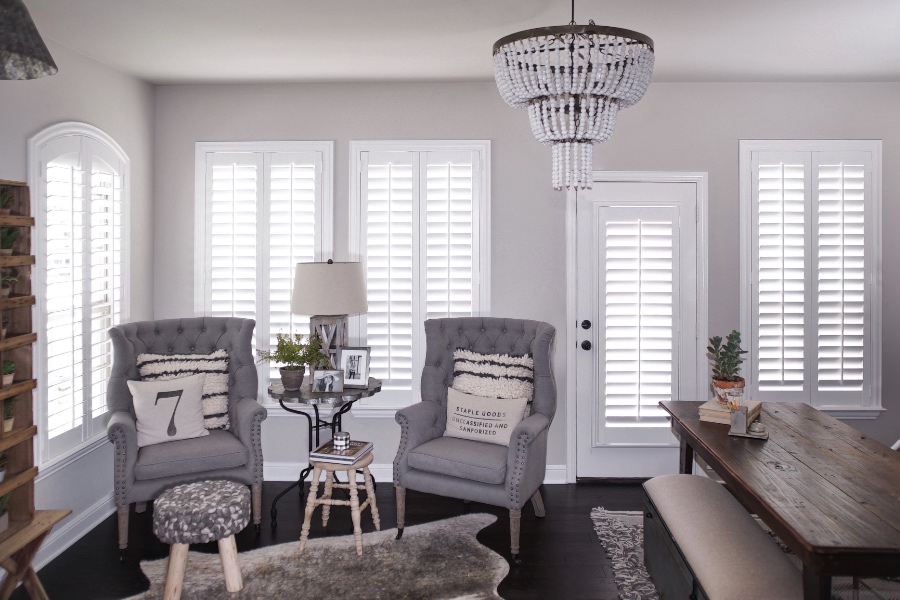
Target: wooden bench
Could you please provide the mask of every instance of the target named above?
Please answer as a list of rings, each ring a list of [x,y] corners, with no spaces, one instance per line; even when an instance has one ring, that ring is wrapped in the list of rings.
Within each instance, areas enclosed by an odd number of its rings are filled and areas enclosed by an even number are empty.
[[[792,600],[803,598],[802,574],[778,545],[755,521],[742,505],[719,484],[705,477],[690,475],[666,475],[649,480],[644,485],[644,562],[662,600]]]

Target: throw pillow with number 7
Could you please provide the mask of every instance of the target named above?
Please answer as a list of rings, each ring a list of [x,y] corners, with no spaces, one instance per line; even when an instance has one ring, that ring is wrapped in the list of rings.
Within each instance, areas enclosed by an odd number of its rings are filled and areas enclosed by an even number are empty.
[[[160,443],[209,435],[209,431],[204,426],[204,418],[202,408],[202,398],[205,373],[164,381],[127,381],[132,397],[136,417],[137,441],[139,447],[147,446]]]

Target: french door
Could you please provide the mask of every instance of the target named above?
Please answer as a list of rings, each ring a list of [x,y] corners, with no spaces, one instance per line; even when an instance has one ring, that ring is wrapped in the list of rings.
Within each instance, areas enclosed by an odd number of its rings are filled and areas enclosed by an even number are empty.
[[[705,174],[597,173],[592,190],[578,191],[576,203],[576,304],[578,324],[576,342],[576,476],[581,477],[646,477],[678,471],[677,446],[664,411],[658,406],[659,401],[707,399],[705,345],[706,323],[705,228],[700,226],[701,206],[705,193]]]

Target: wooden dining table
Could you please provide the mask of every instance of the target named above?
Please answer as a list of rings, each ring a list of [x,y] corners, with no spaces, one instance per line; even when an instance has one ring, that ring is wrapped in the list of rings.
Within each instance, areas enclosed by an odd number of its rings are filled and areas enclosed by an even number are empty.
[[[807,404],[763,402],[760,420],[770,434],[767,440],[729,436],[729,425],[699,421],[698,408],[702,402],[672,401],[659,403],[671,416],[671,428],[680,441],[680,473],[691,473],[695,454],[703,459],[739,501],[773,530],[803,563],[804,600],[831,599],[831,577],[838,575],[866,577],[900,576],[900,453]]]

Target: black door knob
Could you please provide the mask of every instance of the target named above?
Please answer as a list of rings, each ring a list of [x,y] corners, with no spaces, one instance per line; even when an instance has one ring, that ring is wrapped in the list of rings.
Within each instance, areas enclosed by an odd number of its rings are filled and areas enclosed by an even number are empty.
[[[583,320],[581,323],[581,327],[586,330],[591,328],[592,324],[589,320]]]
[[[585,350],[590,350],[592,347],[592,343],[587,340],[583,340],[581,344],[581,348]]]

